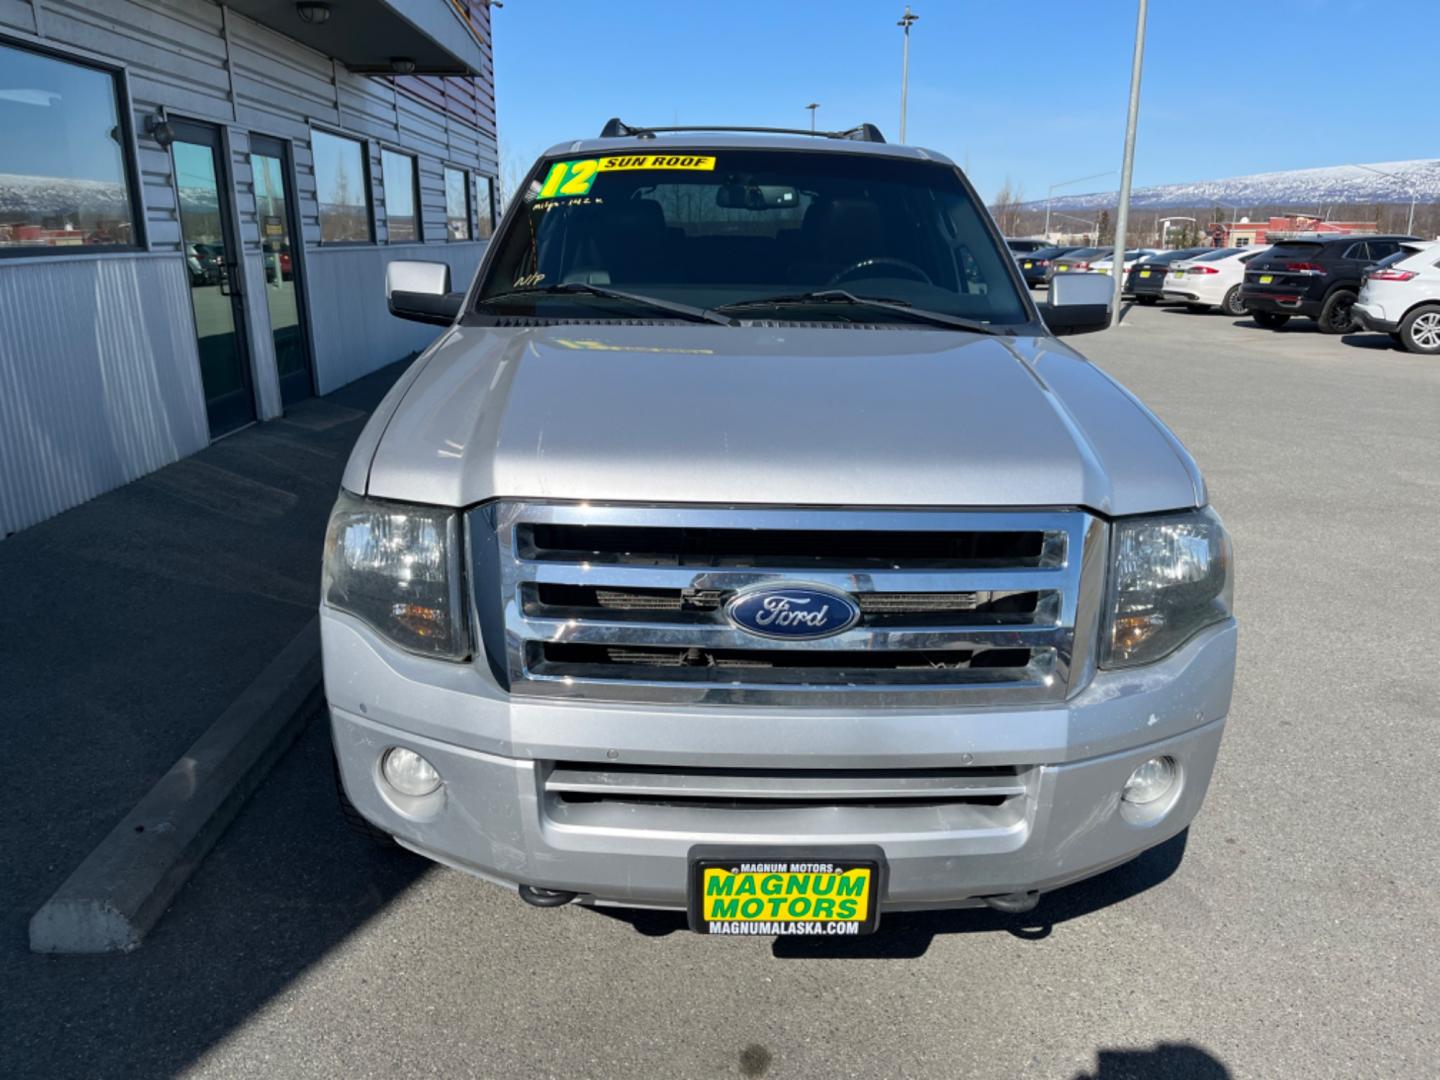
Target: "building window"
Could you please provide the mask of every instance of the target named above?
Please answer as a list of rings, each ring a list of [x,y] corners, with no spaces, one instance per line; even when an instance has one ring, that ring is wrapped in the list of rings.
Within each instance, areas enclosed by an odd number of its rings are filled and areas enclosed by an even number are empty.
[[[476,204],[478,220],[476,239],[487,240],[493,235],[496,219],[496,211],[493,178],[480,174],[476,174]]]
[[[382,148],[381,155],[382,174],[388,242],[393,243],[415,243],[422,239],[417,208],[419,204],[415,159],[411,156]]]
[[[109,72],[0,44],[0,179],[0,253],[49,253],[139,244],[131,179],[126,165],[126,127],[121,124],[120,96],[116,76]]]
[[[311,140],[316,184],[321,243],[366,243],[373,239],[369,202],[368,181],[363,144],[357,140],[315,130]]]
[[[444,170],[447,228],[447,239],[453,241],[471,239],[471,220],[470,197],[466,171],[446,166]]]

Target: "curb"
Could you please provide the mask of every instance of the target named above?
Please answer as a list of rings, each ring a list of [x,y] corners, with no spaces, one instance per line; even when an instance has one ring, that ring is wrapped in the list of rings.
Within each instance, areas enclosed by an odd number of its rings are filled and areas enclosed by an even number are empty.
[[[317,616],[280,652],[89,855],[29,921],[30,950],[45,953],[103,953],[136,949],[248,798],[295,739],[323,699]]]

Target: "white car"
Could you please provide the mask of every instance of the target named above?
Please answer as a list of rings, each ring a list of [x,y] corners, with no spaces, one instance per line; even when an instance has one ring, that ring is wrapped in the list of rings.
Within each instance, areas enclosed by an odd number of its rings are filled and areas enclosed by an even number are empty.
[[[1240,287],[1243,282],[1245,265],[1253,258],[1269,249],[1270,245],[1254,245],[1238,248],[1222,248],[1191,259],[1171,264],[1162,295],[1167,300],[1184,302],[1187,308],[1196,313],[1218,307],[1224,314],[1239,317],[1247,313],[1240,299]]]
[[[1401,245],[1401,250],[1369,269],[1362,279],[1362,288],[1352,310],[1359,323],[1368,330],[1388,333],[1410,352],[1428,355],[1440,354],[1440,242],[1405,241]]]
[[[1139,248],[1126,250],[1124,256],[1123,269],[1126,274],[1140,258],[1161,253],[1161,249]],[[1109,274],[1113,267],[1114,260],[1113,255],[1093,262],[1089,266],[1090,272]]]

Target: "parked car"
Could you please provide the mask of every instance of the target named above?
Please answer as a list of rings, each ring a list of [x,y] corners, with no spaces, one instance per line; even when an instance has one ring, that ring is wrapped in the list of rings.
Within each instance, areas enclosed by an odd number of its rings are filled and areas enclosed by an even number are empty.
[[[1172,263],[1201,254],[1212,249],[1204,248],[1189,248],[1164,251],[1136,259],[1129,267],[1122,293],[1133,296],[1140,305],[1153,305],[1160,301],[1161,293],[1168,269]]]
[[[1241,301],[1241,287],[1246,266],[1269,249],[1269,245],[1253,245],[1245,247],[1212,249],[1193,258],[1172,263],[1164,280],[1163,295],[1165,299],[1182,302],[1193,312],[1204,312],[1217,307],[1223,313],[1237,318],[1247,313]]]
[[[1361,290],[1352,310],[1359,324],[1366,329],[1389,334],[1409,351],[1426,355],[1440,354],[1440,242],[1403,241],[1398,251],[1363,273]]]
[[[1043,239],[1021,238],[1007,238],[1005,242],[1011,252],[1021,255],[1037,251],[1050,246],[1048,241]]]
[[[325,690],[345,808],[377,836],[509,888],[531,904],[606,903],[687,909],[693,929],[712,934],[866,933],[884,910],[981,905],[1024,912],[1046,891],[1112,867],[1181,832],[1201,808],[1228,713],[1235,661],[1230,545],[1194,462],[1153,414],[1053,334],[1099,330],[1109,322],[1104,278],[1062,273],[1036,306],[974,188],[944,155],[885,145],[871,127],[846,137],[644,131],[611,120],[600,139],[567,141],[546,152],[525,178],[468,292],[452,292],[445,263],[390,262],[386,302],[396,315],[447,327],[377,407],[352,453],[326,536],[321,613]]]
[[[221,248],[201,243],[192,243],[186,252],[186,261],[192,287],[214,285],[220,282],[223,265]]]
[[[1398,251],[1401,243],[1415,237],[1391,235],[1361,236],[1350,235],[1337,237],[1321,236],[1281,240],[1247,266],[1240,294],[1242,304],[1260,326],[1277,330],[1296,314],[1314,319],[1322,333],[1337,334],[1349,332],[1355,325],[1351,308],[1358,294],[1364,269]]]
[[[1107,247],[1087,247],[1074,250],[1052,260],[1045,273],[1045,279],[1048,283],[1057,273],[1088,273],[1094,260],[1110,257],[1114,249]]]
[[[1017,256],[1017,260],[1022,276],[1028,287],[1035,288],[1044,284],[1052,260],[1081,249],[1073,246],[1052,246],[1039,249],[1033,252]]]
[[[1122,264],[1123,270],[1126,274],[1139,259],[1160,253],[1160,249],[1143,248],[1127,249],[1124,254]],[[1113,249],[1108,256],[1092,261],[1089,268],[1090,272],[1110,274],[1114,263]]]

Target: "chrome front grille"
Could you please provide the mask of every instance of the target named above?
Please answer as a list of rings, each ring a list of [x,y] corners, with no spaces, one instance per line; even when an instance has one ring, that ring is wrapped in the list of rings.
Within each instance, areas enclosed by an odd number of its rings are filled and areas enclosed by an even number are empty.
[[[1098,519],[1079,511],[852,511],[689,506],[657,507],[502,501],[473,510],[468,526],[476,614],[490,666],[514,694],[630,701],[902,707],[1061,700],[1087,679],[1103,574],[1105,526]],[[853,596],[862,613],[854,626],[829,638],[784,641],[758,637],[726,619],[725,605],[734,592],[754,585],[824,585]]]

